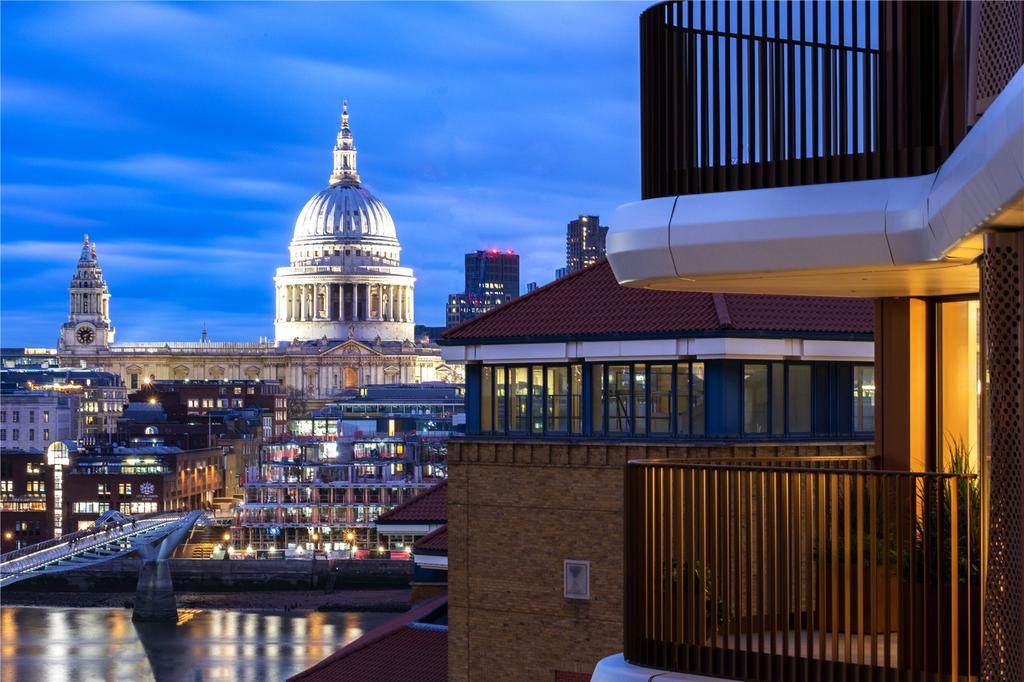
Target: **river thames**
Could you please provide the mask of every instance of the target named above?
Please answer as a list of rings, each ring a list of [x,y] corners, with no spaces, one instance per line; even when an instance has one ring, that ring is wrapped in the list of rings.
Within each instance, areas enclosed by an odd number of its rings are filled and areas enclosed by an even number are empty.
[[[0,607],[0,681],[5,682],[64,682],[121,681],[192,682],[211,680],[266,681],[282,680],[308,667],[392,617],[390,613],[252,613],[224,610],[179,609],[178,624],[132,624],[130,609]]]

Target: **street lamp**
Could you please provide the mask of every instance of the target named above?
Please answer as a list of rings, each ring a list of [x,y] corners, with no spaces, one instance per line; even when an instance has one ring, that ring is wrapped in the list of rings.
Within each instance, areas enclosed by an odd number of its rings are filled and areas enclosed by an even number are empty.
[[[229,542],[231,538],[230,534],[229,532],[225,532],[222,537],[223,542]]]
[[[6,531],[4,534],[4,538],[7,540],[11,540],[13,537],[13,533],[10,531]]]

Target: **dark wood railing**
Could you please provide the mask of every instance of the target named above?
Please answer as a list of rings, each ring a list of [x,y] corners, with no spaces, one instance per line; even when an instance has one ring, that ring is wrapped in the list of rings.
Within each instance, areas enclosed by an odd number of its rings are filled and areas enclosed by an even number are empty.
[[[893,472],[847,469],[640,461],[627,464],[625,486],[625,657],[630,663],[664,670],[747,680],[972,679],[978,675],[980,656],[980,500],[977,477],[952,474]]]
[[[937,170],[966,132],[966,14],[963,2],[877,2],[870,0],[783,2],[776,0],[672,0],[651,6],[640,18],[642,157],[642,198],[926,174]]]

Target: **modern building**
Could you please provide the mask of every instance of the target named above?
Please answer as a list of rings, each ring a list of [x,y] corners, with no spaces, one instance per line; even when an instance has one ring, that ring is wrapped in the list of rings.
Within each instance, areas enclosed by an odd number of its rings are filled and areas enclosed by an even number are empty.
[[[495,248],[488,250],[479,250],[465,255],[465,291],[449,295],[446,318],[448,327],[455,326],[497,307],[519,296],[520,288],[520,265],[519,256],[510,249],[505,251]]]
[[[600,218],[596,215],[581,215],[567,223],[566,242],[566,269],[565,274],[571,274],[591,265],[605,258],[606,242],[608,227],[600,225]]]
[[[70,469],[64,474],[63,487],[66,532],[90,526],[103,512],[112,509],[130,515],[183,510],[210,509],[223,484],[222,449],[218,447],[188,450],[167,446],[146,446],[142,447],[116,447],[112,451],[82,452],[73,457]]]
[[[79,392],[55,390],[14,389],[0,392],[0,448],[39,453],[45,453],[50,444],[56,441],[76,441],[82,436],[82,398]]]
[[[49,539],[53,536],[53,499],[54,487],[52,467],[48,466],[45,453],[39,450],[27,451],[4,446],[0,451],[0,552],[6,552]]]
[[[302,395],[315,400],[327,399],[343,388],[375,383],[413,383],[425,381],[461,381],[461,369],[442,364],[437,346],[414,339],[414,272],[400,263],[401,247],[394,222],[385,205],[365,188],[356,169],[356,152],[346,107],[333,152],[333,168],[327,187],[312,197],[298,214],[289,251],[289,265],[278,269],[275,279],[275,339],[252,342],[211,342],[204,328],[199,342],[115,342],[110,292],[100,267],[95,244],[86,238],[71,285],[69,317],[61,328],[58,355],[62,365],[97,367],[120,375],[130,390],[140,389],[146,380],[279,380],[289,395]]]
[[[555,676],[591,672],[599,659],[621,649],[623,621],[623,467],[628,460],[728,461],[741,466],[767,461],[806,467],[826,459],[860,468],[872,461],[875,411],[873,371],[874,305],[868,300],[666,292],[621,287],[607,261],[601,261],[446,333],[444,355],[466,364],[466,437],[449,441],[450,680],[562,679]],[[567,598],[568,566],[587,569],[590,589],[586,599]]]
[[[5,369],[11,369],[23,367],[34,368],[57,367],[59,363],[56,350],[51,348],[0,348],[0,365]]]
[[[79,407],[76,439],[81,438],[84,445],[107,442],[115,432],[127,399],[127,389],[119,376],[113,373],[89,368],[21,365],[0,370],[0,390],[45,391],[79,396]],[[68,438],[61,437],[55,439],[64,440]]]
[[[660,679],[839,679],[856,677],[1015,680],[1024,678],[1024,581],[1022,443],[1024,439],[1024,90],[1024,4],[987,2],[905,3],[793,3],[766,22],[766,4],[659,2],[641,15],[642,199],[617,209],[607,247],[617,281],[640,290],[872,297],[875,307],[875,461],[865,469],[830,470],[823,461],[801,471],[767,462],[740,468],[722,462],[644,461],[629,455],[622,508],[623,647],[595,666],[594,682]],[[566,570],[568,599],[583,600],[603,594],[593,562]]]
[[[232,538],[234,546],[252,546],[259,556],[291,556],[323,551],[334,557],[361,558],[387,556],[392,551],[407,551],[406,544],[389,545],[377,532],[375,522],[382,513],[437,483],[445,468],[417,460],[414,449],[407,449],[402,438],[370,433],[356,436],[323,436],[291,439],[264,445],[257,465],[249,469],[242,484],[246,500],[239,510]]]

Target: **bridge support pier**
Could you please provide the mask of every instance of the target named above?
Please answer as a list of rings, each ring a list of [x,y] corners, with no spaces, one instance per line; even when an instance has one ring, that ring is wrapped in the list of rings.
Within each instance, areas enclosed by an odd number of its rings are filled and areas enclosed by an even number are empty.
[[[169,564],[165,559],[147,560],[143,562],[139,575],[132,619],[135,622],[177,622],[177,611],[175,597]]]

